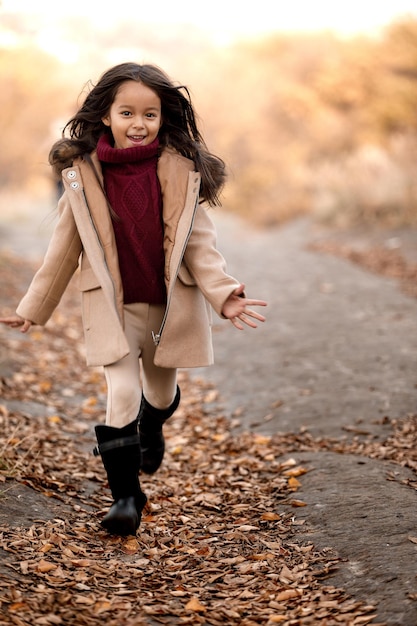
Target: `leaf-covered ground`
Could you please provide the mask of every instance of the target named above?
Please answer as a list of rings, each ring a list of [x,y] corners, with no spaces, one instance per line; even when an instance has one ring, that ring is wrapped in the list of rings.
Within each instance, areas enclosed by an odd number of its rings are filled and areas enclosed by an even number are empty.
[[[335,237],[322,240],[311,245],[310,249],[320,252],[330,254],[347,259],[374,273],[390,278],[398,280],[403,292],[412,297],[417,297],[417,269],[415,245],[415,241],[413,241],[413,255],[402,254],[400,239],[398,245],[394,238],[394,244],[400,248],[390,248],[378,242],[371,246],[356,246],[349,243],[343,242],[343,232],[339,239]]]
[[[63,624],[80,626],[98,624],[131,626],[143,624],[272,625],[308,626],[319,623],[325,626],[375,624],[375,607],[367,606],[326,582],[326,577],[338,564],[338,557],[330,549],[322,552],[300,540],[297,509],[305,504],[296,496],[306,470],[297,460],[297,451],[328,449],[394,460],[415,470],[417,466],[415,415],[392,423],[392,435],[384,442],[313,439],[307,432],[265,436],[254,433],[234,434],[233,425],[208,405],[215,407],[216,391],[202,381],[192,385],[183,371],[179,377],[184,397],[176,416],[165,427],[168,449],[162,468],[154,477],[140,477],[149,500],[137,537],[111,537],[99,525],[111,502],[101,461],[92,455],[94,425],[103,421],[105,390],[101,371],[84,367],[77,292],[71,288],[47,329],[33,329],[28,338],[8,329],[0,329],[2,367],[0,413],[0,624],[33,625]],[[13,257],[1,257],[0,264],[2,279],[1,312],[11,311],[32,272],[32,267]],[[28,508],[40,514],[24,524],[12,512],[23,488]]]

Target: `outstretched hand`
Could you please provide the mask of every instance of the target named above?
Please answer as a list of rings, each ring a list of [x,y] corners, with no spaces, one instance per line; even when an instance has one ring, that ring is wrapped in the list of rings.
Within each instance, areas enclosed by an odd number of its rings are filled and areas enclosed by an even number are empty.
[[[260,314],[247,307],[250,306],[267,306],[267,302],[262,300],[248,299],[241,296],[244,293],[245,285],[241,283],[233,292],[226,301],[223,307],[222,312],[223,316],[230,320],[235,327],[240,330],[244,329],[243,323],[252,328],[256,328],[257,324],[250,318],[253,318],[261,322],[264,322],[266,318]]]
[[[20,332],[25,333],[31,328],[32,322],[21,317],[17,315],[7,317],[3,318],[0,318],[0,322],[12,328],[20,328]]]

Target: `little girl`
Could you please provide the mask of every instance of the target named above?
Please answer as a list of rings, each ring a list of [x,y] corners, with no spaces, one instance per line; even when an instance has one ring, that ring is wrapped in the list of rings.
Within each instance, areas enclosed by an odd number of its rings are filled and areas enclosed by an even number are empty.
[[[224,162],[209,152],[199,132],[187,88],[176,85],[156,66],[123,63],[108,70],[91,90],[80,109],[65,126],[62,138],[52,147],[49,158],[55,173],[63,177],[64,192],[58,204],[59,218],[42,265],[34,277],[14,316],[0,318],[1,322],[25,332],[34,324],[44,325],[58,304],[74,272],[79,267],[79,286],[82,293],[82,315],[88,366],[103,366],[108,390],[106,425],[96,425],[97,448],[94,453],[101,456],[114,502],[101,523],[111,534],[136,534],[147,498],[140,487],[139,472],[154,473],[160,466],[164,453],[163,423],[176,411],[180,401],[180,390],[177,384],[177,368],[204,367],[213,363],[211,335],[211,306],[219,316],[229,319],[236,328],[257,327],[253,320],[264,321],[264,317],[248,307],[267,305],[264,301],[245,298],[244,286],[225,272],[225,262],[215,245],[216,232],[204,205],[217,205],[225,177]]]

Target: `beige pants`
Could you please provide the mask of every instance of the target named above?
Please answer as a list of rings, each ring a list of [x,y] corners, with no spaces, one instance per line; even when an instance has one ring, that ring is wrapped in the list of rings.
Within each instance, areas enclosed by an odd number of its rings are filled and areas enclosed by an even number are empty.
[[[161,305],[151,305],[143,303],[137,303],[124,306],[125,324],[125,332],[131,352],[119,361],[104,368],[107,385],[107,401],[106,424],[117,427],[122,427],[133,421],[137,417],[141,400],[142,390],[149,403],[156,408],[164,409],[171,405],[176,394],[177,376],[177,370],[170,368],[161,368],[154,365],[155,346],[152,337],[152,330],[156,333],[159,329],[164,313],[165,307]]]

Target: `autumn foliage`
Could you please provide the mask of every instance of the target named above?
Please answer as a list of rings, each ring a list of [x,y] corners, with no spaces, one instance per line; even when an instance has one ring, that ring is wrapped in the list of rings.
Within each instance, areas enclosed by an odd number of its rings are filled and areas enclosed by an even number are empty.
[[[275,35],[267,39],[241,42],[227,48],[205,50],[196,64],[188,52],[167,44],[168,74],[189,84],[210,147],[225,159],[229,167],[229,179],[223,201],[225,207],[264,225],[278,223],[297,215],[311,214],[323,220],[339,224],[381,224],[393,227],[417,224],[417,20],[409,19],[390,25],[379,38],[361,36],[343,40],[329,33],[313,35]],[[77,105],[85,83],[106,69],[99,54],[68,72],[56,59],[38,49],[2,49],[0,68],[2,118],[0,122],[0,167],[2,188],[34,190],[41,180],[50,182],[47,155],[50,146]],[[134,51],[138,37],[136,29],[124,28],[123,43]],[[149,45],[147,61],[152,62],[152,38],[141,37],[142,45]],[[113,42],[123,34],[115,30]],[[103,39],[103,46],[111,44]]]

